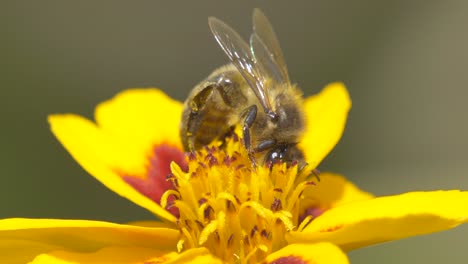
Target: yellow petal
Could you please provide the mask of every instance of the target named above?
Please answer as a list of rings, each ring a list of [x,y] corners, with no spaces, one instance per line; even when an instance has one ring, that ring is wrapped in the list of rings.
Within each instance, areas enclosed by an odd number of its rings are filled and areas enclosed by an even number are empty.
[[[53,251],[88,252],[95,251],[107,247],[135,247],[152,248],[164,251],[175,250],[178,239],[178,231],[174,229],[160,228],[148,228],[129,225],[123,225],[105,222],[81,220],[34,219],[2,219],[0,225],[0,263],[25,263],[32,260],[35,256]]]
[[[304,190],[304,197],[308,198],[302,202],[302,207],[310,209],[317,210],[317,213],[320,214],[329,209],[340,206],[347,203],[370,199],[374,198],[371,194],[361,190],[354,184],[346,180],[343,176],[330,173],[320,173],[320,181],[314,186]]]
[[[2,238],[0,232],[0,263],[17,264],[22,264],[27,263],[33,259],[37,255],[43,252],[47,252],[58,249],[56,245],[50,245],[46,243],[31,241],[20,239],[16,240],[14,239],[10,239]]]
[[[167,228],[171,229],[175,227],[174,226],[173,223],[169,223],[158,221],[146,220],[148,221],[135,221],[127,223],[128,225],[132,225],[144,227],[159,228]]]
[[[56,251],[45,254],[41,254],[34,259],[30,264],[84,264],[82,263],[91,264],[142,264],[149,263],[145,261],[149,259],[165,261],[175,256],[175,252],[162,251],[154,249],[134,247],[107,247],[94,252],[81,253],[64,251]],[[162,262],[153,262],[157,264]]]
[[[328,241],[348,250],[383,242],[418,235],[431,233],[452,228],[468,221],[468,192],[452,191],[415,192],[392,196],[383,197],[346,204],[327,211],[314,220],[301,232],[291,232],[286,239],[291,243],[312,243],[320,241]]]
[[[160,142],[169,142],[181,147],[179,135],[179,126],[182,114],[182,104],[170,98],[161,91],[154,89],[130,89],[120,93],[113,98],[98,105],[95,114],[95,118],[98,126],[108,134],[123,141],[137,148],[147,150],[152,144]]]
[[[305,100],[304,106],[306,117],[306,129],[303,137],[298,146],[304,151],[306,160],[313,166],[317,166],[333,148],[339,140],[345,127],[347,115],[351,107],[351,101],[345,86],[341,83],[332,83],[325,87],[319,94],[310,97]]]
[[[330,264],[344,264],[349,263],[347,256],[340,250],[340,248],[330,243],[318,243],[314,244],[292,244],[285,247],[278,251],[271,254],[267,257],[267,263],[282,263],[302,263],[319,264],[323,263]]]
[[[177,256],[166,262],[163,263],[166,264],[189,264],[187,263],[194,264],[223,264],[223,261],[215,257],[205,248],[194,248],[183,252]],[[153,261],[155,260],[150,260],[146,262],[149,263],[161,263],[163,262]]]
[[[127,176],[139,176],[143,178],[147,176],[149,157],[154,146],[163,143],[180,148],[178,133],[178,123],[180,119],[181,107],[180,103],[172,100],[166,96],[160,91],[152,89],[136,89],[123,92],[112,99],[99,105],[96,110],[96,117],[98,125],[80,116],[69,114],[49,116],[49,122],[53,133],[73,157],[85,170],[110,189],[118,194],[151,211],[160,217],[175,222],[174,216],[160,206],[153,200],[127,183],[122,177]]]

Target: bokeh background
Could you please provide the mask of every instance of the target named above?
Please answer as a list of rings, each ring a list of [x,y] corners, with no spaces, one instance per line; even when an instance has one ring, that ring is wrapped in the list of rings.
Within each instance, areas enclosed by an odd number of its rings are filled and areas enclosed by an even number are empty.
[[[468,1],[347,1],[343,0],[285,1],[61,1],[57,0],[25,1],[3,1],[0,13],[0,125],[0,217],[38,217],[98,219],[121,222],[153,218],[150,214],[108,190],[82,170],[59,144],[49,131],[46,116],[51,113],[64,112],[78,113],[91,118],[96,104],[127,88],[134,87],[159,87],[173,97],[182,100],[194,85],[227,60],[209,32],[207,17],[214,15],[226,21],[246,37],[251,32],[251,15],[253,7],[260,7],[270,18],[279,36],[292,79],[302,87],[306,96],[316,93],[327,83],[339,80],[345,82],[353,100],[353,107],[343,139],[319,168],[345,174],[361,187],[378,195],[394,194],[413,190],[468,189],[468,103],[468,30]],[[467,263],[468,226],[463,226],[451,231],[407,239],[355,251],[350,254],[353,263]]]

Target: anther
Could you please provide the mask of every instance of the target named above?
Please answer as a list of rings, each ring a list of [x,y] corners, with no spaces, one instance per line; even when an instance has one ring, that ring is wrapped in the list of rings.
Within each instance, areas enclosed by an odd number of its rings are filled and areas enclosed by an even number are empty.
[[[211,218],[212,212],[214,212],[213,208],[210,206],[208,206],[204,211],[204,216],[205,220],[210,220]]]
[[[251,245],[250,244],[250,240],[248,236],[249,235],[245,235],[243,241],[243,243],[247,246]]]
[[[235,170],[238,170],[245,167],[245,165],[243,164],[241,164],[237,166],[236,165]]]
[[[185,156],[187,156],[189,161],[194,161],[196,159],[196,155],[195,152],[189,152],[185,154],[187,155]]]
[[[212,156],[209,160],[208,163],[210,167],[215,166],[213,165],[218,165],[218,159],[217,161],[216,157]]]
[[[233,138],[231,139],[235,142],[238,142],[239,140],[239,136],[235,133],[233,133],[231,138]]]
[[[191,225],[189,220],[186,220],[184,221],[186,229],[189,231],[193,230],[192,229]]]
[[[223,161],[226,166],[230,166],[232,162],[236,161],[237,159],[236,157],[232,156],[225,156],[224,160]]]
[[[216,230],[215,232],[214,230],[214,235],[216,243],[220,243],[220,238],[218,230]]]
[[[288,164],[288,168],[296,166],[298,163],[298,161],[296,160],[294,160]]]
[[[256,233],[257,233],[258,229],[259,228],[255,225],[252,229],[250,234],[250,238],[253,238]]]
[[[281,193],[283,193],[283,190],[280,188],[274,188],[273,191]]]
[[[195,220],[195,222],[198,226],[198,227],[201,231],[204,227],[203,222],[202,224],[199,220]]]
[[[231,212],[235,212],[236,211],[234,206],[232,202],[228,200],[226,202],[226,210]]]
[[[201,205],[207,202],[207,199],[203,197],[199,199],[198,204]]]
[[[234,196],[235,200],[236,200],[237,204],[241,204],[241,203],[240,199],[236,196]]]
[[[229,166],[231,165],[231,158],[229,156],[225,156],[223,160],[224,165]]]
[[[280,200],[276,198],[275,198],[271,206],[271,210],[274,211],[274,212],[282,209],[282,205],[281,200]]]
[[[228,239],[227,243],[227,247],[230,248],[233,246],[234,234],[231,234]]]
[[[204,158],[205,161],[207,161],[213,157],[214,157],[213,154],[214,153],[208,153]]]
[[[166,180],[168,181],[174,179],[175,178],[174,174],[170,173],[169,172],[166,176]]]

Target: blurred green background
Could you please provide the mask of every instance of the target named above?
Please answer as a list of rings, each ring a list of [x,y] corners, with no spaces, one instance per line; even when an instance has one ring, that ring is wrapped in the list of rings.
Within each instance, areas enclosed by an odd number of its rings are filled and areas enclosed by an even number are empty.
[[[209,32],[207,16],[217,16],[246,36],[251,32],[251,15],[254,7],[260,7],[271,20],[279,36],[292,79],[302,87],[306,96],[316,93],[327,83],[339,80],[345,82],[354,102],[343,140],[319,168],[345,174],[362,188],[379,195],[395,194],[413,190],[468,189],[468,121],[466,117],[468,92],[468,1],[347,1],[343,0],[317,1],[75,1],[4,1],[0,10],[0,77],[1,83],[0,128],[0,217],[29,217],[97,219],[121,222],[142,219],[151,219],[152,215],[108,190],[81,169],[49,132],[46,116],[51,113],[64,112],[78,113],[91,118],[94,106],[128,87],[160,87],[173,97],[182,100],[194,85],[227,60]],[[353,263],[467,263],[468,226],[463,226],[451,231],[394,242],[354,251],[350,255]]]

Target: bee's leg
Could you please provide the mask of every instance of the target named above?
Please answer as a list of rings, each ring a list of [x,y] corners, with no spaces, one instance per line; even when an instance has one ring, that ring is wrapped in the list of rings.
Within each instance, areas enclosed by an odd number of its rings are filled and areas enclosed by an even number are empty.
[[[308,179],[310,176],[314,176],[317,180],[319,183],[320,181],[320,176],[321,172],[316,168],[315,168],[311,170],[311,171],[307,176]],[[298,174],[301,174],[306,168],[306,167],[310,165],[306,162],[303,162],[298,168]]]
[[[261,142],[255,147],[254,152],[255,153],[263,152],[274,147],[276,145],[277,141],[276,139],[270,138],[272,139],[267,139]],[[272,153],[269,153],[264,161],[265,164],[271,169],[273,164],[273,160],[269,157],[271,154]]]
[[[262,152],[267,150],[268,149],[272,148],[277,143],[276,139],[271,138],[273,139],[268,139],[261,142],[255,147],[254,151],[257,152]]]
[[[206,114],[205,108],[208,102],[213,99],[214,93],[218,93],[227,107],[234,107],[233,102],[230,98],[227,91],[228,89],[234,87],[230,83],[223,78],[219,78],[216,82],[208,82],[204,88],[195,96],[191,100],[188,104],[188,111],[186,124],[185,133],[186,142],[182,142],[188,151],[193,152],[199,147],[200,143],[195,141],[196,134],[202,125],[204,119]]]
[[[195,135],[201,125],[201,118],[199,118],[207,101],[211,95],[213,91],[213,86],[208,86],[195,96],[193,98],[189,103],[189,111],[187,121],[186,132],[185,130],[187,140],[186,145],[189,151],[193,153],[195,150]]]
[[[252,162],[254,167],[256,167],[256,162],[254,156],[254,151],[251,145],[250,129],[252,125],[256,118],[257,112],[257,105],[253,105],[246,109],[245,113],[245,117],[242,132],[243,130],[243,136],[244,144],[249,153],[249,158],[250,158]]]
[[[320,174],[321,172],[317,169],[316,168],[312,170],[312,174],[315,176],[319,183],[320,181]]]

